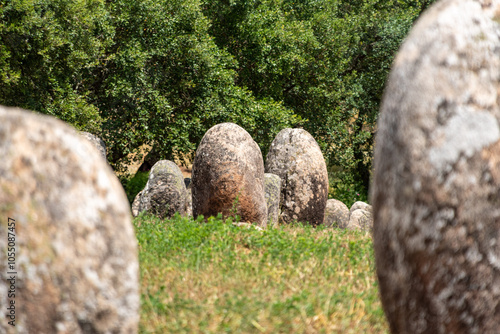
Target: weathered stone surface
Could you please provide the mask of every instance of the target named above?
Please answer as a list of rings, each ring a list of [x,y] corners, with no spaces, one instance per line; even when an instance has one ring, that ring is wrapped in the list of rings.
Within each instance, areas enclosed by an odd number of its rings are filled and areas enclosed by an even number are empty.
[[[314,138],[306,131],[302,129],[288,129],[281,130],[272,143],[266,159],[266,173],[272,173],[280,176],[282,182],[280,202],[281,206],[281,218],[286,224],[296,220],[302,222],[308,222],[313,225],[323,224],[328,191],[328,177],[325,160],[319,147]]]
[[[279,216],[281,187],[281,180],[279,176],[274,174],[268,173],[264,173],[265,180],[264,178],[265,197],[267,206],[268,218],[268,225],[277,226],[279,222],[278,223]]]
[[[361,209],[367,211],[371,213],[373,212],[372,206],[366,203],[361,201],[357,201],[351,206],[350,213],[351,213],[356,210]]]
[[[139,214],[139,209],[141,198],[143,191],[142,189],[135,197],[131,207],[132,215],[133,217],[137,217]]]
[[[267,222],[267,210],[264,192],[264,170],[262,154],[258,146],[244,129],[233,123],[221,123],[208,130],[204,136],[197,150],[193,164],[192,175],[192,188],[193,214],[196,218],[200,213],[206,217],[222,213],[223,217],[232,216],[236,213],[244,221],[266,226]]]
[[[129,204],[121,185],[111,169],[94,147],[80,136],[73,128],[54,118],[16,109],[0,107],[0,295],[0,308],[5,316],[10,300],[15,300],[16,314],[15,327],[9,325],[4,315],[0,324],[0,333],[136,333],[138,329],[139,307],[137,242],[131,221]],[[10,247],[15,247],[15,264],[11,267],[7,265],[8,230],[9,217],[15,220],[15,240],[10,239]],[[10,271],[15,271],[15,298],[8,297]]]
[[[172,218],[177,211],[182,215],[186,215],[187,211],[187,192],[182,173],[178,166],[174,162],[167,160],[160,160],[152,168],[149,175],[148,181],[140,197],[138,213],[145,211],[161,218]]]
[[[342,228],[346,228],[349,223],[350,212],[347,206],[342,202],[338,200],[334,199],[329,199],[326,203],[325,213],[324,220],[324,225],[328,227]]]
[[[81,135],[89,141],[90,141],[92,145],[96,148],[104,159],[107,159],[107,149],[104,141],[99,137],[91,133],[82,131],[80,134]]]
[[[500,120],[499,96],[500,88],[500,1],[444,0],[437,3],[418,21],[395,59],[383,101],[377,132],[371,200],[374,210],[374,247],[382,302],[393,333],[498,333],[500,322]]]
[[[193,217],[192,204],[192,187],[191,178],[184,178],[184,181],[187,188],[186,207],[186,215],[190,217]]]
[[[355,210],[350,214],[349,221],[346,227],[348,229],[357,229],[367,231],[372,231],[373,227],[373,218],[372,214],[368,211],[362,209],[359,209]]]
[[[192,204],[192,188],[189,186],[187,189],[186,206],[186,216],[193,217]]]

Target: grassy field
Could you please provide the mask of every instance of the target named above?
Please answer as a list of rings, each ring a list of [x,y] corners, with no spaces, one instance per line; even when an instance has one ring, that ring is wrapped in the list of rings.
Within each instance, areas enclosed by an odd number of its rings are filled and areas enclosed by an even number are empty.
[[[334,229],[315,229],[298,225],[260,231],[254,228],[234,226],[230,221],[223,222],[220,218],[210,218],[207,223],[180,217],[163,221],[153,217],[141,216],[134,220],[138,240],[141,272],[141,294],[142,298],[140,333],[389,333],[379,298],[374,271],[374,259],[371,238],[369,233]]]

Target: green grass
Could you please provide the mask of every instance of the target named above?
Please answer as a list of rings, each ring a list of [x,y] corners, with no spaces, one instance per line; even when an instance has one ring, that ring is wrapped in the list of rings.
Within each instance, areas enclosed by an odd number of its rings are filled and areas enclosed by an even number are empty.
[[[314,228],[298,225],[260,231],[252,228],[234,226],[230,221],[223,222],[220,218],[209,218],[207,222],[179,217],[163,221],[153,217],[141,216],[134,220],[139,246],[141,277],[141,310],[140,333],[389,333],[378,296],[378,291],[374,271],[374,258],[370,234],[354,231]]]

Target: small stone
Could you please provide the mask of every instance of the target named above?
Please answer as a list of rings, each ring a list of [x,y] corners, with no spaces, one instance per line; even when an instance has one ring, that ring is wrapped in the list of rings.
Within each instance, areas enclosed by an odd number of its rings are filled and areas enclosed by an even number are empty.
[[[341,228],[346,228],[349,223],[350,212],[347,206],[342,202],[338,200],[334,199],[329,199],[326,204],[324,221],[324,225],[328,227]]]
[[[141,190],[135,197],[131,207],[133,217],[137,217],[139,214],[139,208],[142,194],[143,190]]]
[[[193,217],[192,204],[192,189],[190,185],[187,189],[186,206],[186,216],[191,217]]]
[[[174,162],[167,160],[161,160],[156,163],[151,170],[149,176],[148,181],[141,195],[138,211],[139,213],[145,211],[160,218],[172,218],[177,211],[182,215],[187,215],[186,200],[187,202],[187,192],[182,173],[178,166]]]
[[[356,210],[361,209],[367,211],[371,213],[373,212],[372,206],[366,203],[361,201],[357,201],[351,206],[350,213],[351,213]]]
[[[275,227],[278,225],[280,203],[281,185],[281,180],[279,176],[274,174],[268,173],[264,173],[265,180],[264,178],[265,184],[264,183],[265,191],[265,196],[267,205],[268,217],[268,225]]]
[[[349,222],[346,228],[349,229],[356,229],[366,231],[371,231],[373,228],[373,219],[372,214],[368,211],[362,209],[358,209],[353,211],[350,215]]]

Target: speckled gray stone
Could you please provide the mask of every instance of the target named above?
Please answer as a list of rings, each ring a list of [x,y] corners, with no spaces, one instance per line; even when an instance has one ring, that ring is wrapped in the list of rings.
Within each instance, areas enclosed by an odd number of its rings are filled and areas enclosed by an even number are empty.
[[[295,220],[314,225],[323,224],[326,203],[328,196],[328,176],[325,161],[319,146],[313,137],[306,131],[302,129],[292,129],[288,128],[280,131],[272,143],[266,159],[266,173],[273,173],[280,177],[282,182],[280,202],[281,206],[281,219],[287,224]]]
[[[186,206],[186,216],[193,217],[192,204],[192,188],[190,187],[187,188]]]
[[[105,159],[107,159],[107,149],[104,141],[99,137],[91,133],[82,131],[80,134],[81,135],[89,141],[99,152],[104,158]]]
[[[268,225],[276,227],[278,224],[280,204],[281,184],[281,180],[279,176],[274,174],[269,173],[265,173],[264,176],[265,177],[264,181],[265,195],[267,207],[268,215]]]
[[[141,190],[136,196],[131,206],[132,216],[135,217],[139,215],[139,208],[141,200],[141,198],[143,190]]]
[[[350,213],[349,221],[346,227],[348,229],[354,230],[354,229],[366,231],[372,231],[373,227],[373,218],[372,213],[366,210],[360,209],[356,209]]]
[[[200,214],[207,218],[222,213],[223,217],[239,215],[244,222],[255,223],[262,226],[267,226],[267,210],[264,192],[264,168],[262,155],[258,145],[244,129],[234,123],[221,123],[209,129],[202,139],[195,156],[192,172],[192,194],[193,214],[196,218]]]
[[[347,206],[342,202],[338,200],[334,199],[329,199],[326,203],[324,221],[324,225],[328,227],[341,228],[346,228],[349,223],[350,212]]]
[[[184,181],[187,188],[186,207],[186,215],[190,217],[193,217],[192,204],[192,187],[191,178],[184,178]]]
[[[143,190],[139,202],[138,213],[144,212],[155,215],[160,218],[172,218],[177,211],[182,215],[187,215],[187,192],[182,173],[180,169],[174,162],[167,160],[159,160],[153,167],[150,172],[147,184]]]
[[[132,224],[129,204],[123,189],[110,167],[95,148],[71,127],[54,118],[16,109],[0,107],[0,307],[2,314],[0,325],[0,333],[137,333],[140,301],[138,283],[138,265],[137,242]],[[6,256],[9,217],[15,220],[15,265],[8,268]],[[10,326],[5,316],[9,300],[15,300],[16,310],[16,327]],[[11,271],[17,272],[15,283],[15,298],[7,298],[8,279]]]
[[[393,333],[499,333],[500,323],[500,111],[499,105],[500,79],[500,1],[443,0],[438,2],[419,19],[395,59],[381,107],[374,158],[374,170],[371,202],[374,210],[374,246],[381,299]]]
[[[360,209],[373,213],[373,209],[372,206],[362,201],[356,201],[351,207],[349,211],[351,213],[356,210]]]

